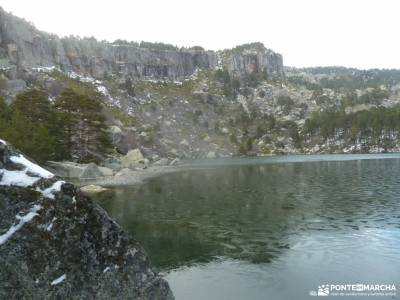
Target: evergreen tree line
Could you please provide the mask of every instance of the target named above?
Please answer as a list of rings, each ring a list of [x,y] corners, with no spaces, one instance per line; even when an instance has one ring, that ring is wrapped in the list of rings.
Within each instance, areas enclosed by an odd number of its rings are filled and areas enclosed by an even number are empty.
[[[11,105],[7,105],[4,99],[0,97],[0,138],[6,140],[38,162],[42,163],[49,160],[74,160],[78,162],[88,162],[100,160],[108,151],[110,147],[110,142],[106,129],[105,120],[99,95],[81,93],[67,87],[54,101],[50,101],[47,93],[41,89],[31,88],[17,95]]]
[[[345,138],[350,140],[354,140],[358,138],[364,138],[378,143],[383,142],[380,140],[396,136],[400,130],[400,107],[388,108],[380,107],[375,109],[361,111],[349,114],[347,114],[343,111],[326,111],[313,114],[311,118],[307,119],[304,128],[304,134],[307,136],[320,136],[324,139],[332,138],[336,138],[340,135]]]
[[[382,85],[392,85],[397,84],[400,80],[400,71],[395,69],[381,69],[359,70],[350,68],[338,67],[317,67],[315,68],[306,68],[302,70],[315,75],[322,74],[331,75],[328,77],[322,78],[319,82],[320,88],[330,88],[336,90],[340,90],[344,91],[347,90],[362,89],[370,87],[374,88],[378,88]]]

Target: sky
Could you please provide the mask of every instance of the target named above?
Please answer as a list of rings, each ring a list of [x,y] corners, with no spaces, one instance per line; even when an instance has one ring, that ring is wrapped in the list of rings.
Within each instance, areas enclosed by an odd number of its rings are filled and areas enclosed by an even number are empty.
[[[233,47],[240,44],[257,41],[264,43],[266,47],[282,54],[285,65],[298,67],[329,66],[335,65],[365,69],[370,68],[400,68],[400,0],[196,0],[114,0],[110,1],[98,0],[0,0],[0,5],[6,10],[33,23],[39,29],[62,36],[75,35],[86,37],[92,36],[100,40],[112,41],[119,39],[134,41],[164,42],[180,46],[190,46],[199,45],[207,49],[216,50]]]

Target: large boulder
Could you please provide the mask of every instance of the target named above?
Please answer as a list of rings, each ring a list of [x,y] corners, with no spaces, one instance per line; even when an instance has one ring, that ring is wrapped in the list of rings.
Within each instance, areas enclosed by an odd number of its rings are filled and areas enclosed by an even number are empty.
[[[33,163],[22,154],[0,140],[0,295],[0,299],[174,299],[168,283],[152,270],[149,260],[142,247],[107,216],[103,210],[73,185],[60,180],[50,172]]]
[[[116,158],[112,157],[107,159],[101,164],[101,167],[106,167],[104,168],[110,169],[114,171],[118,171],[122,169],[122,165],[120,160]]]
[[[92,163],[91,163],[87,165],[82,172],[79,177],[83,179],[93,179],[101,177],[104,177],[104,175],[96,164]]]
[[[112,176],[114,175],[114,171],[112,169],[105,167],[98,166],[99,171],[101,172],[103,176]]]
[[[133,165],[136,169],[137,164],[142,163],[144,163],[144,157],[139,149],[133,149],[135,150],[131,150],[121,159],[122,167],[125,168],[131,168]]]
[[[213,159],[217,157],[216,153],[213,151],[209,151],[206,156],[206,158],[211,159]]]
[[[58,176],[66,178],[70,178],[93,179],[108,176],[113,176],[113,170],[107,167],[99,166],[93,163],[87,164],[81,164],[70,162],[56,162],[50,161],[46,163],[52,172]],[[118,164],[115,165],[118,167]],[[120,162],[119,165],[120,168]]]
[[[85,169],[87,165],[70,162],[67,161],[63,162],[58,162],[50,161],[46,163],[49,168],[55,175],[60,176],[66,178],[76,178],[80,177],[82,173]]]

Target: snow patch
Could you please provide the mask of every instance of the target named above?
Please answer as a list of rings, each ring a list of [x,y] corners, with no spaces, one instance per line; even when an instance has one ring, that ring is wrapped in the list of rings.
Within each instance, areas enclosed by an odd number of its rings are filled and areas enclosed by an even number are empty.
[[[76,79],[80,81],[86,83],[99,84],[103,83],[99,80],[97,80],[92,77],[86,77],[75,72],[72,71],[67,74],[71,79]]]
[[[105,86],[98,86],[97,89],[97,91],[103,94],[108,95],[108,91]]]
[[[82,82],[87,83],[93,84],[98,92],[105,96],[109,102],[113,105],[115,105],[121,109],[121,105],[119,100],[112,97],[107,88],[104,86],[102,81],[94,79],[95,78],[90,77],[86,77],[79,74],[75,72],[71,71],[72,72],[68,72],[68,76],[72,79],[76,79]]]
[[[2,175],[0,185],[4,185],[8,186],[12,185],[25,187],[33,185],[36,182],[41,178],[50,178],[54,176],[53,174],[26,159],[22,154],[15,156],[11,156],[10,159],[13,163],[21,164],[26,167],[23,171],[19,170],[14,171],[4,170],[0,173]],[[26,173],[29,172],[37,176],[30,176]]]
[[[59,284],[65,280],[66,278],[66,274],[63,274],[63,275],[56,279],[51,282],[52,287],[53,286]]]
[[[103,273],[105,273],[110,270],[110,267],[106,267],[103,271]]]
[[[0,172],[0,175],[2,175],[0,183],[0,185],[11,186],[16,186],[25,187],[33,185],[35,182],[39,180],[39,178],[37,177],[33,177],[29,176],[26,174],[26,170],[24,171],[11,171],[5,170],[2,172]]]
[[[118,107],[121,108],[121,104],[119,100],[113,97],[112,97],[107,88],[103,85],[101,85],[101,82],[96,84],[96,90],[100,93],[106,97],[109,102]]]
[[[31,69],[37,72],[42,72],[47,73],[57,69],[58,71],[59,69],[54,66],[49,66],[51,67],[35,67]]]
[[[12,162],[24,165],[26,167],[26,171],[30,171],[30,172],[38,175],[43,178],[51,178],[55,175],[37,165],[28,160],[22,155],[21,154],[18,156],[11,156],[10,159]]]
[[[42,191],[41,190],[37,190],[40,191],[44,197],[48,198],[53,199],[55,198],[54,193],[62,191],[61,190],[61,186],[66,182],[64,181],[57,181],[50,187]]]
[[[23,216],[17,215],[16,218],[19,222],[18,224],[14,225],[11,226],[7,232],[2,235],[0,235],[0,245],[4,244],[8,239],[12,236],[20,229],[21,229],[24,224],[31,221],[34,217],[38,215],[37,212],[38,211],[43,208],[39,205],[34,205],[31,209],[27,214]]]
[[[51,231],[52,227],[53,229],[54,223],[57,219],[55,216],[52,220],[52,222],[47,226],[46,231]]]

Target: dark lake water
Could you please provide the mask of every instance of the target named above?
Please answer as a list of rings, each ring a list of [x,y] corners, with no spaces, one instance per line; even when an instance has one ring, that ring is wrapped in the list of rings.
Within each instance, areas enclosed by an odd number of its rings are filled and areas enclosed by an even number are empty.
[[[161,176],[138,186],[116,188],[95,197],[99,202],[118,223],[140,241],[150,256],[154,266],[166,276],[177,299],[313,299],[309,291],[316,291],[321,284],[396,284],[397,296],[378,296],[374,299],[399,299],[400,291],[400,154],[385,155],[358,155],[290,156],[273,158],[225,159],[197,163],[198,169]],[[373,299],[365,296],[353,296],[339,299]]]

